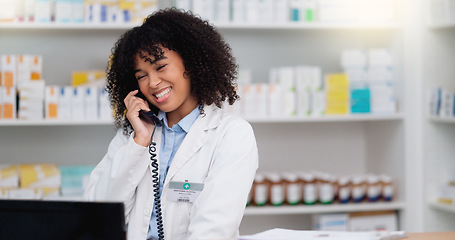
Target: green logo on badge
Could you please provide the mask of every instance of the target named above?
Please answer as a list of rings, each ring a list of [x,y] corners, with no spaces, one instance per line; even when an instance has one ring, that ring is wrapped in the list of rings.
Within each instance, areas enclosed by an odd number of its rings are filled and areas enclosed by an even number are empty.
[[[185,183],[183,186],[183,188],[187,190],[188,189],[190,189],[191,185],[189,183]]]

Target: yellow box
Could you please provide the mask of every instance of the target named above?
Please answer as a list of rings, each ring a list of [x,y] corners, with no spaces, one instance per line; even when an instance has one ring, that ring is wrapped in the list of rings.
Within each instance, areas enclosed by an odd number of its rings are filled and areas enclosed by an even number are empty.
[[[50,187],[60,187],[61,183],[61,175],[59,170],[56,164],[19,164],[20,180],[20,188],[29,188]]]
[[[329,115],[346,114],[348,113],[349,107],[348,105],[331,106],[327,105],[326,114]]]
[[[328,91],[326,92],[327,100],[344,100],[346,103],[349,99],[349,92],[347,91]]]
[[[72,86],[78,86],[84,84],[86,84],[88,81],[88,72],[84,71],[77,71],[72,73]]]
[[[343,87],[349,86],[349,82],[348,77],[346,74],[342,73],[334,73],[330,74],[327,74],[326,77],[326,85],[327,89],[331,87],[340,87],[345,86]]]
[[[74,71],[72,74],[72,86],[78,86],[86,84],[90,84],[95,82],[98,81],[105,81],[106,77],[106,75],[104,71],[96,70],[92,70],[94,71]]]

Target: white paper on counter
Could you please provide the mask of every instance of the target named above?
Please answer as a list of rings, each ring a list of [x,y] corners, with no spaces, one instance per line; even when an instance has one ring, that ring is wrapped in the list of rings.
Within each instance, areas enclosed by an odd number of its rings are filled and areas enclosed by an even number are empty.
[[[330,231],[316,231],[294,230],[276,228],[274,229],[268,230],[257,234],[244,236],[240,236],[239,240],[392,240],[406,238],[405,232],[401,231],[389,232],[352,232]]]

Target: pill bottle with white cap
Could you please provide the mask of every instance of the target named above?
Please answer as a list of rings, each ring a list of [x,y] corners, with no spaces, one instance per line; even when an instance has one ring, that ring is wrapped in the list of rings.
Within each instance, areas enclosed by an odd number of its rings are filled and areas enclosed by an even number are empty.
[[[302,199],[302,184],[297,174],[289,172],[282,173],[283,177],[285,186],[285,202],[290,205],[295,205],[300,203]]]

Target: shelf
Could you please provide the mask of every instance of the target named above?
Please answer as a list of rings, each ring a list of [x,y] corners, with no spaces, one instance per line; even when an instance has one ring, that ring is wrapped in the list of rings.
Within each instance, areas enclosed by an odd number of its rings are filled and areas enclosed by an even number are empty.
[[[109,23],[90,24],[86,23],[0,23],[0,29],[15,29],[20,30],[18,29],[29,30],[38,29],[61,30],[126,30],[138,26],[138,24],[128,23],[117,24]]]
[[[433,116],[429,117],[429,120],[433,122],[446,123],[455,123],[455,117],[438,117]]]
[[[280,117],[245,117],[246,120],[251,123],[278,123],[301,122],[347,122],[370,121],[398,121],[404,119],[403,114],[383,115],[376,115],[368,114],[360,115],[362,114],[356,115],[343,115],[335,116],[337,115],[314,117],[284,117],[286,118]]]
[[[215,23],[214,26],[219,29],[267,29],[271,30],[302,29],[399,29],[400,25],[396,23],[370,23],[372,24],[364,23],[310,23],[291,22],[287,23]],[[0,23],[0,29],[22,29],[27,30],[38,29],[61,30],[104,30],[127,30],[139,25],[132,23],[53,23],[20,23],[16,22],[14,23]]]
[[[113,120],[0,120],[0,126],[67,126],[88,125],[113,125]]]
[[[403,114],[387,115],[372,115],[355,115],[333,116],[309,117],[289,117],[285,118],[281,117],[245,117],[246,120],[251,123],[284,123],[297,122],[295,123],[304,122],[348,122],[371,121],[398,121],[403,119]],[[87,125],[113,125],[113,120],[0,120],[0,126],[56,126]]]
[[[446,29],[455,28],[455,22],[448,22],[446,23],[430,24],[428,27],[431,29]]]
[[[250,216],[255,215],[270,215],[307,214],[330,213],[358,212],[363,211],[371,211],[394,210],[402,210],[405,208],[405,204],[402,202],[380,202],[376,203],[358,203],[340,204],[320,205],[322,204],[314,205],[302,205],[292,206],[288,205],[284,206],[263,206],[259,207],[255,206],[247,206],[244,215]]]
[[[431,206],[429,207],[447,212],[455,213],[455,206],[451,205],[444,204],[433,202],[428,204]]]

